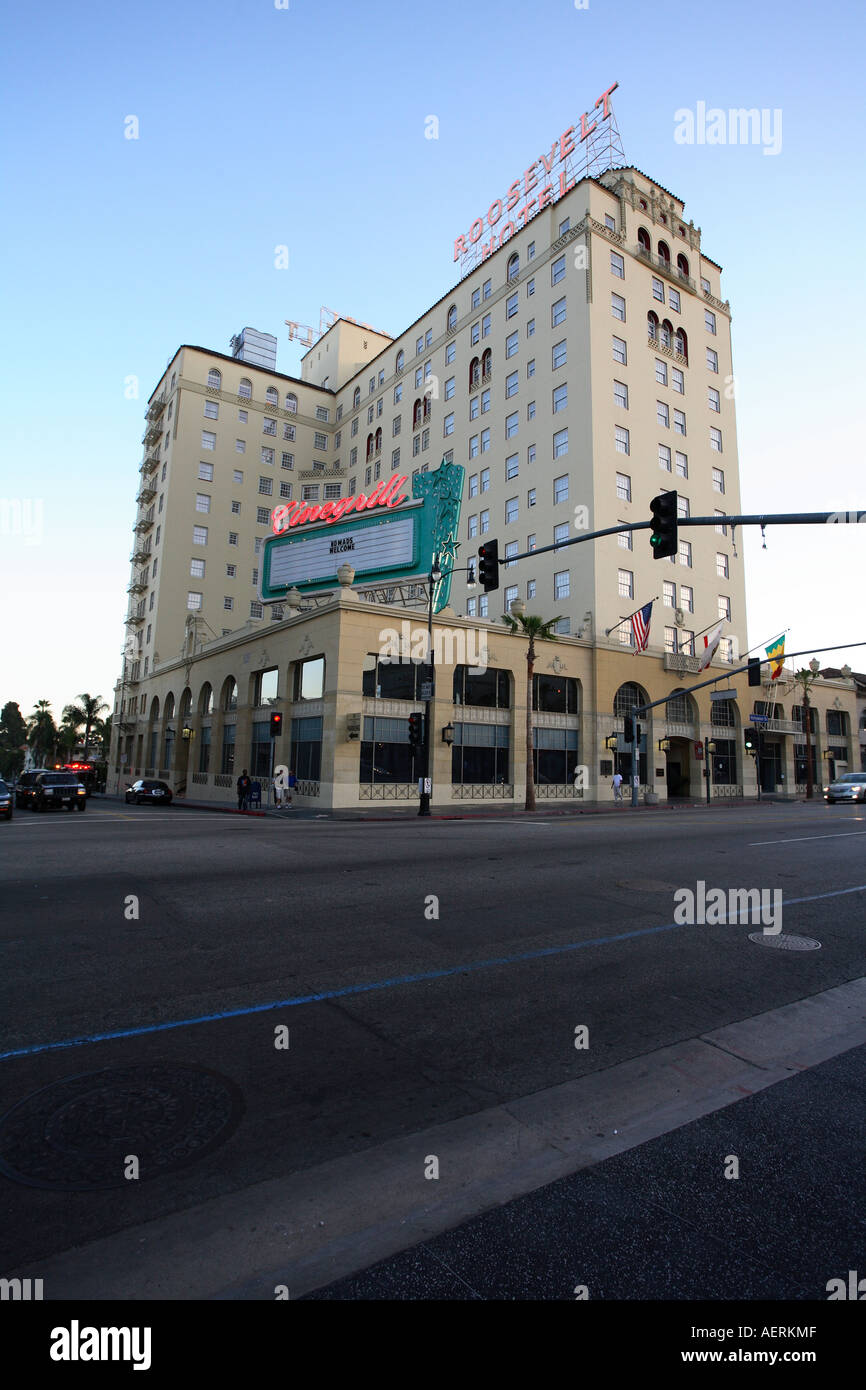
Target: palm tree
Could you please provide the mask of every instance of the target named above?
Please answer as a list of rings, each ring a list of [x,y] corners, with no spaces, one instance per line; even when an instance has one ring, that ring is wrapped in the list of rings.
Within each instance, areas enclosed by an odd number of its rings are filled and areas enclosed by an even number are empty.
[[[793,680],[802,689],[802,709],[801,724],[805,735],[806,749],[806,799],[813,799],[814,767],[814,757],[812,741],[812,718],[810,704],[810,691],[818,675],[819,663],[813,659],[809,669],[803,668],[793,673]]]
[[[35,703],[34,709],[27,722],[27,737],[38,766],[53,751],[57,737],[57,731],[51,711],[51,703],[47,700],[40,700]]]
[[[79,736],[79,732],[82,721],[81,712],[71,705],[67,705],[63,710],[61,721],[57,731],[58,743],[63,754],[63,761],[70,761]]]
[[[545,620],[537,616],[527,616],[518,611],[515,615],[505,614],[502,619],[514,635],[522,633],[528,638],[527,657],[526,732],[526,790],[525,811],[536,810],[532,731],[533,680],[537,641],[557,641],[554,629],[560,618]]]
[[[70,718],[76,718],[79,724],[85,724],[84,749],[84,760],[88,760],[91,731],[98,722],[103,711],[108,711],[109,707],[103,700],[101,696],[94,697],[87,693],[83,693],[77,697],[79,704],[70,706],[64,712],[65,716],[68,710]]]

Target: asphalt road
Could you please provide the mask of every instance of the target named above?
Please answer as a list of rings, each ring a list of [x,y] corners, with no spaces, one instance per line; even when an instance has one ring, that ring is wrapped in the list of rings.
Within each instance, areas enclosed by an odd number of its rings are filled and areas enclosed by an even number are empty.
[[[58,1253],[280,1179],[512,1102],[840,986],[865,974],[866,808],[786,805],[582,818],[365,823],[246,818],[180,809],[133,808],[94,799],[85,815],[20,813],[0,827],[0,937],[3,963],[0,1097],[0,1271],[38,1266]],[[817,939],[819,950],[783,951],[749,939],[755,923],[676,924],[674,893],[701,880],[709,887],[782,889],[784,933]],[[141,1162],[140,1182],[128,1180],[129,1155]],[[588,1028],[588,1047],[574,1046],[579,1026]]]

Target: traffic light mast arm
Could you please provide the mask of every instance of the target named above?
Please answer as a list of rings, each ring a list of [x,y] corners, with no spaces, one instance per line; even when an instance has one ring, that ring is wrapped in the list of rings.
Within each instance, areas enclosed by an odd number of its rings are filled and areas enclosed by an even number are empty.
[[[679,693],[690,694],[709,685],[717,684],[719,680],[728,678],[749,671],[749,664],[736,667],[727,667],[723,674],[718,674],[696,685],[682,689]],[[865,642],[850,642],[829,647],[808,649],[784,654],[786,660],[795,657],[813,655],[817,652],[828,652],[838,650],[848,650],[855,647],[866,646]],[[668,702],[670,694],[657,700],[633,707],[631,714],[641,716],[651,709]],[[760,661],[761,665],[778,665],[778,658],[765,658]]]
[[[826,524],[833,521],[842,524],[854,524],[862,517],[866,523],[866,509],[858,511],[852,509],[846,512],[837,512],[747,514],[698,517],[678,517],[677,522],[678,528],[693,526],[736,526],[757,525],[762,527],[773,524]],[[645,529],[652,529],[655,523],[650,521],[621,524],[592,532],[586,533],[499,560],[500,565],[548,552],[561,550],[567,547],[606,536]]]

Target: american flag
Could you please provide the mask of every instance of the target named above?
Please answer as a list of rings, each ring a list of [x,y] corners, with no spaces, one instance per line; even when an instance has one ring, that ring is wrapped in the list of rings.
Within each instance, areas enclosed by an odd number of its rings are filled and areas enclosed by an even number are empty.
[[[630,619],[636,652],[640,652],[646,648],[649,636],[652,606],[652,600],[649,603],[635,613]]]

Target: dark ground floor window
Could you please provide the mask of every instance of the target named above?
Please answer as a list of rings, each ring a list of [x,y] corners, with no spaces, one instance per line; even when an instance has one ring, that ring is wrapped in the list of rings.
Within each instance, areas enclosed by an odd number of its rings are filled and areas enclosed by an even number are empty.
[[[411,749],[408,740],[408,719],[365,717],[361,751],[359,780],[363,783],[411,783],[419,774],[421,764],[419,756],[421,750]]]
[[[712,754],[712,778],[713,784],[724,785],[735,785],[737,781],[736,750],[736,742],[732,740],[716,738],[712,740],[715,746],[715,750]]]
[[[198,769],[200,773],[207,773],[209,769],[211,741],[211,726],[203,726],[199,732],[199,764]]]
[[[269,777],[271,772],[271,763],[273,742],[270,737],[270,721],[257,721],[252,724],[252,736],[249,771],[250,777]]]
[[[292,719],[290,768],[299,780],[319,781],[321,777],[321,763],[323,728],[323,720],[320,715]]]
[[[533,732],[533,752],[534,776],[536,784],[564,785],[572,783],[578,763],[578,729],[535,728]]]
[[[454,728],[454,741],[452,747],[452,783],[502,784],[510,782],[510,743],[508,726],[455,723]]]
[[[808,782],[807,746],[803,744],[794,744],[795,782],[803,784]],[[810,746],[812,777],[813,782],[817,780],[816,773],[817,762],[814,742]]]
[[[224,726],[222,746],[221,769],[221,774],[232,774],[234,770],[235,752],[236,725],[232,724]]]

